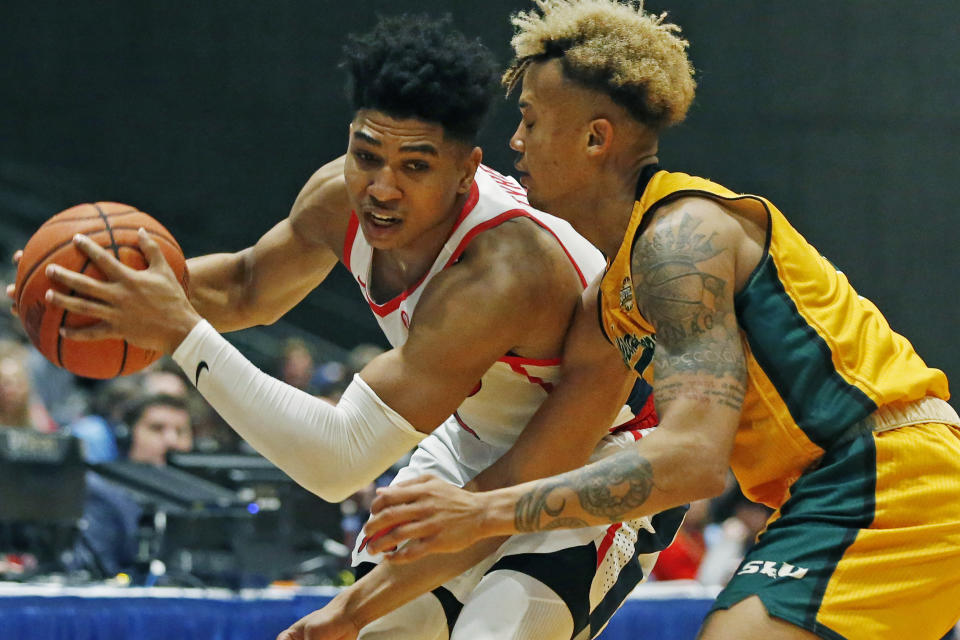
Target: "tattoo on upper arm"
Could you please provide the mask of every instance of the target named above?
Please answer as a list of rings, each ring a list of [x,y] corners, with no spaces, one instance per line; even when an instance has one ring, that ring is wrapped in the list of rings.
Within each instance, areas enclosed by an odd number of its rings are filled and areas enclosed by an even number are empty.
[[[515,510],[515,526],[518,531],[527,532],[564,528],[582,527],[589,525],[585,520],[564,512],[569,500],[576,496],[583,511],[603,518],[610,523],[622,521],[630,512],[639,507],[648,499],[653,487],[653,471],[649,461],[634,451],[625,451],[587,466],[538,483],[518,500]]]
[[[745,387],[745,361],[733,301],[733,282],[710,273],[703,265],[729,249],[716,246],[718,233],[701,231],[702,218],[682,210],[658,220],[639,238],[633,250],[631,266],[636,298],[644,316],[656,327],[657,337],[654,370],[657,379],[666,383],[655,385],[657,402],[662,405],[681,395],[692,395],[738,409],[742,403]],[[696,374],[701,380],[697,386],[666,381],[674,374]]]

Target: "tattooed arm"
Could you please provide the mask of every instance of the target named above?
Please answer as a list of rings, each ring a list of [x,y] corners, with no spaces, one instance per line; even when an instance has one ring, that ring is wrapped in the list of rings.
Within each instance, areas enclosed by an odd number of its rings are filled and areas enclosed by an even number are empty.
[[[653,513],[722,492],[746,386],[745,358],[734,308],[734,296],[762,255],[762,233],[749,233],[744,222],[730,215],[710,200],[685,198],[662,208],[632,248],[632,269],[635,297],[643,316],[656,328],[657,344],[654,359],[654,392],[661,425],[632,449],[561,475],[504,489],[471,495],[426,477],[381,494],[382,515],[376,526],[389,525],[391,517],[402,513],[403,537],[416,539],[416,543],[400,550],[396,560],[408,560],[428,552],[456,550],[481,537],[616,522]]]
[[[569,525],[572,520],[595,524],[651,514],[683,503],[716,495],[722,491],[746,386],[745,358],[732,298],[762,254],[740,223],[709,200],[684,199],[662,208],[632,248],[632,275],[636,299],[641,313],[656,329],[657,343],[654,359],[654,395],[661,422],[659,429],[636,444],[635,449],[516,492],[513,527],[524,532]]]

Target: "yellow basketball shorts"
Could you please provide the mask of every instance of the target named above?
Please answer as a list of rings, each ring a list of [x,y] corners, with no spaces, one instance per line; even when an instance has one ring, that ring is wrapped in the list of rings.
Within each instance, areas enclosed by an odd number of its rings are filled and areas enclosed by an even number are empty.
[[[794,483],[789,499],[776,512],[712,608],[725,609],[750,596],[757,594],[770,614],[831,640],[880,639],[939,640],[960,618],[960,429],[930,422],[879,433],[866,432],[833,446],[817,464]]]

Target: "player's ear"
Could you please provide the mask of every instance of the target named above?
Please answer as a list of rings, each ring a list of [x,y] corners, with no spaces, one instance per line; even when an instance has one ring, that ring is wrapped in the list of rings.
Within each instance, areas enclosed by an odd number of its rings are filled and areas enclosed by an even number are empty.
[[[465,193],[469,192],[473,184],[475,174],[482,161],[482,149],[478,146],[474,146],[470,152],[465,156],[462,168],[461,180],[458,186],[458,193]]]
[[[613,142],[614,134],[613,124],[607,118],[598,118],[591,121],[588,126],[587,135],[587,144],[586,151],[589,156],[598,156],[609,152]]]

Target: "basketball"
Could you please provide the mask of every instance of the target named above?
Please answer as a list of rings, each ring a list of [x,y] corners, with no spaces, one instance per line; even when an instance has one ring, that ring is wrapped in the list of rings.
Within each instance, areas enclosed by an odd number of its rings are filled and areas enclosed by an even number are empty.
[[[110,251],[120,262],[134,269],[145,269],[149,264],[139,248],[137,230],[143,227],[158,244],[181,285],[187,289],[188,275],[184,256],[179,245],[169,232],[152,217],[129,205],[111,202],[99,202],[74,206],[55,215],[38,229],[25,246],[18,266],[16,280],[17,304],[21,321],[32,343],[51,362],[79,376],[103,379],[130,374],[142,369],[160,357],[161,353],[141,349],[123,340],[76,341],[63,338],[58,331],[62,327],[85,327],[99,322],[96,318],[70,313],[61,308],[47,305],[44,298],[46,291],[51,288],[70,294],[65,288],[51,281],[45,274],[47,264],[53,263],[100,280],[105,278],[85,254],[75,247],[72,240],[75,234],[83,234]]]

